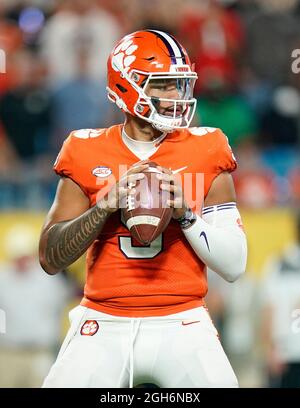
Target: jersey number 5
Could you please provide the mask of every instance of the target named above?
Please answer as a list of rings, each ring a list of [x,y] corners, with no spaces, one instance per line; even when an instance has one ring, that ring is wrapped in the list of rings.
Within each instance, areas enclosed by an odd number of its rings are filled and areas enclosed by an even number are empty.
[[[162,252],[163,248],[163,238],[161,233],[149,246],[142,247],[140,246],[134,246],[132,242],[132,238],[127,236],[119,236],[119,247],[122,252],[127,258],[132,259],[150,259],[155,257]]]

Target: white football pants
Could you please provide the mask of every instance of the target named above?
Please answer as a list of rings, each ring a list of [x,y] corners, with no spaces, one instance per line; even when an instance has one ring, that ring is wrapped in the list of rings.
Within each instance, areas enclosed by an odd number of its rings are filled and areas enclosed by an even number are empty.
[[[70,313],[71,326],[61,348],[56,360],[44,382],[43,387],[86,388],[90,387],[105,388],[127,388],[143,383],[153,383],[162,388],[171,388],[238,387],[237,379],[219,341],[216,330],[205,307],[201,307],[162,317],[135,318],[117,317],[99,312],[82,306],[77,306]]]

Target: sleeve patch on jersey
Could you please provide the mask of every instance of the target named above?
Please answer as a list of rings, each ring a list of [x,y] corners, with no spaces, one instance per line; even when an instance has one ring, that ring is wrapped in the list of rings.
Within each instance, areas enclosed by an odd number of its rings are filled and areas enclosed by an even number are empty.
[[[112,173],[112,169],[106,166],[98,166],[92,170],[92,174],[96,176],[97,177],[104,178],[110,176]]]

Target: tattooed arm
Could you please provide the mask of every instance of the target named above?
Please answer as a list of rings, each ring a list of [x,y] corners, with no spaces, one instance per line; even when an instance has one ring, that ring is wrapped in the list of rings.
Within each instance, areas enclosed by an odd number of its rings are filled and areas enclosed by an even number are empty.
[[[145,176],[141,172],[148,167],[147,163],[129,168],[129,170],[115,186],[110,194],[105,197],[93,207],[89,209],[89,200],[78,185],[69,178],[62,178],[59,182],[55,199],[47,217],[46,221],[41,233],[39,253],[40,261],[41,265],[46,272],[50,274],[55,274],[64,269],[77,260],[88,248],[97,237],[101,231],[108,217],[119,208],[118,204],[120,198],[128,193],[127,184],[136,180],[140,179]]]

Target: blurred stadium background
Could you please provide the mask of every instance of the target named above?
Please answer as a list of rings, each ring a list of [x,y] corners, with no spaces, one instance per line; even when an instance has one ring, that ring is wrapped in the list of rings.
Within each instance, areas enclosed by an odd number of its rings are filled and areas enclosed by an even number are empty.
[[[196,92],[198,107],[194,124],[222,128],[227,135],[239,163],[238,171],[234,175],[239,202],[249,242],[249,261],[246,275],[235,284],[228,284],[210,272],[210,290],[207,301],[212,317],[219,329],[222,340],[242,387],[264,387],[279,386],[278,377],[289,363],[300,365],[300,325],[296,323],[300,313],[300,259],[289,255],[297,243],[296,219],[300,201],[300,74],[292,71],[292,52],[300,47],[300,2],[296,0],[151,0],[0,0],[0,50],[4,50],[6,71],[0,74],[0,387],[28,387],[39,386],[55,357],[67,326],[67,311],[80,299],[84,277],[83,260],[79,261],[63,275],[49,278],[40,269],[36,257],[38,235],[45,215],[54,197],[57,179],[52,170],[52,165],[63,141],[72,129],[103,127],[122,120],[122,115],[106,100],[106,59],[114,43],[126,33],[143,28],[162,29],[175,35],[189,51],[199,76]]]

